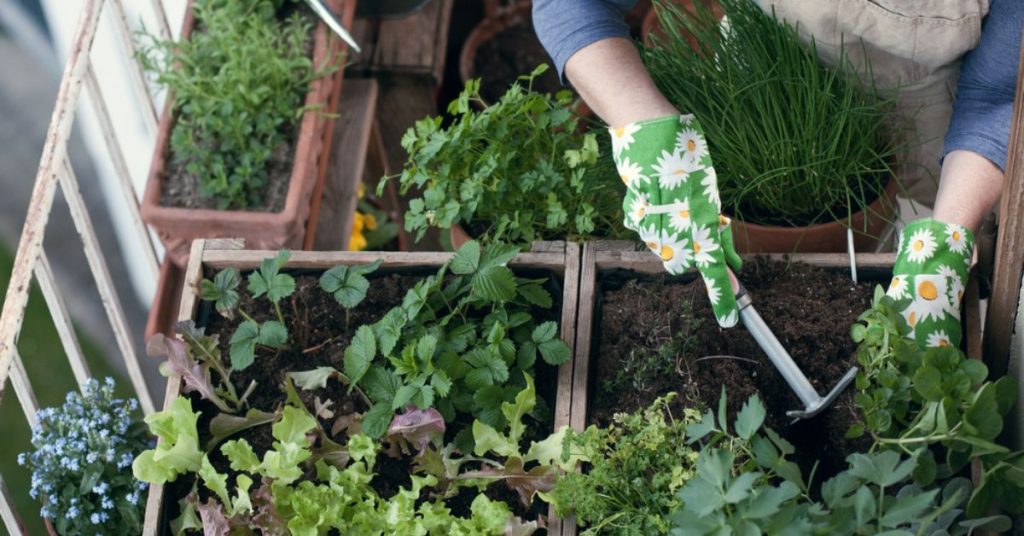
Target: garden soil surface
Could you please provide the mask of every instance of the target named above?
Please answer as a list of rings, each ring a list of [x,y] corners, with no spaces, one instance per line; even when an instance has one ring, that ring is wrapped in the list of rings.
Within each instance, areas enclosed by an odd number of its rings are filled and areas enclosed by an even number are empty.
[[[249,407],[269,412],[279,409],[285,402],[284,383],[288,372],[305,371],[328,365],[343,370],[343,354],[359,326],[375,323],[392,308],[401,304],[406,293],[434,269],[413,273],[369,274],[370,289],[362,302],[348,312],[319,287],[319,274],[293,273],[296,285],[294,293],[279,304],[293,343],[290,349],[273,353],[265,349],[258,350],[255,362],[246,369],[232,373],[232,382],[240,394],[254,381],[257,386],[247,400]],[[336,415],[329,419],[319,418],[320,425],[329,431],[332,440],[343,445],[347,442],[347,427],[331,431],[338,418],[366,411],[369,405],[355,393],[349,394],[345,385],[331,378],[324,389],[296,390],[307,408],[313,410],[317,399],[331,402],[329,408]],[[383,498],[391,497],[402,487],[410,486],[411,457],[394,458],[381,451],[376,461],[376,477],[371,484]],[[218,335],[222,355],[227,360],[230,338],[239,321],[224,319],[205,302],[197,316],[198,324],[205,327],[207,333]],[[539,407],[553,408],[557,381],[556,369],[537,361],[536,382]],[[507,501],[513,512],[527,520],[536,518],[546,505],[537,500],[529,510],[523,507],[515,493],[501,485],[491,485],[485,492],[490,498]],[[187,495],[195,481],[195,474],[188,474],[168,484],[164,520],[168,523],[180,514],[178,501]],[[270,425],[261,425],[232,435],[229,439],[246,439],[259,457],[272,448],[273,439]],[[240,308],[258,322],[277,318],[270,303],[266,298],[254,299],[240,287]],[[194,393],[186,393],[195,410],[201,412],[198,424],[201,445],[210,440],[209,423],[220,410]],[[234,483],[237,472],[230,469],[228,462],[218,448],[208,453],[211,463],[219,472],[229,475],[229,483]],[[447,501],[454,514],[469,515],[469,506],[475,495],[462,493]],[[537,315],[545,320],[558,319],[561,295],[548,285],[555,302],[553,308]],[[543,439],[548,433],[529,426],[526,440]],[[452,440],[461,425],[449,423],[446,440]],[[200,485],[199,497],[202,502],[212,495]],[[520,275],[538,278],[535,270]],[[305,477],[313,478],[316,472],[311,469]],[[212,279],[214,271],[203,275]],[[475,468],[468,464],[464,468],[469,471]]]
[[[536,91],[554,94],[563,89],[553,68],[550,64],[550,58],[539,41],[529,21],[525,21],[508,27],[480,45],[474,58],[474,76],[481,78],[481,95],[487,103],[496,103],[519,76],[528,74],[539,65],[547,63],[550,69],[534,80],[532,88]]]
[[[704,283],[698,278],[645,275],[621,271],[601,273],[590,389],[589,422],[605,426],[616,412],[631,412],[647,406],[658,396],[678,391],[672,412],[680,416],[683,408],[717,409],[723,387],[727,391],[730,420],[750,396],[758,393],[768,408],[767,424],[796,445],[798,462],[806,475],[819,459],[816,483],[845,468],[844,457],[865,447],[864,439],[852,441],[844,438],[845,431],[856,421],[852,387],[842,394],[833,407],[813,419],[792,424],[784,413],[803,406],[742,324],[724,331],[715,323]],[[850,327],[869,305],[877,282],[853,284],[847,271],[831,271],[798,263],[787,263],[759,258],[746,264],[740,276],[757,310],[821,395],[827,393],[856,362],[855,345],[849,337]],[[674,350],[657,354],[663,347]]]

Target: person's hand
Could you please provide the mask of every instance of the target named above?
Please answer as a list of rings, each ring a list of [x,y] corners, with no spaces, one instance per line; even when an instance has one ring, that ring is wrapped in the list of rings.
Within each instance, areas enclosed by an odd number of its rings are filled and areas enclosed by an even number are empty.
[[[730,220],[722,216],[716,176],[701,126],[692,115],[673,115],[610,128],[614,159],[621,178],[628,188],[624,200],[625,226],[637,232],[650,250],[659,255],[667,271],[679,275],[695,265],[703,277],[716,318],[722,327],[732,327],[738,322],[738,311],[728,275],[728,265],[738,271],[742,263],[733,246]]]
[[[963,296],[974,245],[974,237],[968,229],[958,224],[949,224],[927,218],[912,222],[900,233],[897,258],[887,294],[895,299],[911,330],[910,335],[921,348],[951,346],[958,347],[961,339],[960,306]]]

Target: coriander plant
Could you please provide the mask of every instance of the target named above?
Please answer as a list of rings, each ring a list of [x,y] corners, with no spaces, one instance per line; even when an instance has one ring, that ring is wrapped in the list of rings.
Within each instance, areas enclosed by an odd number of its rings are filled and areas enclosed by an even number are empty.
[[[37,413],[38,423],[33,429],[32,442],[34,450],[19,455],[18,462],[32,470],[30,495],[43,501],[41,515],[51,521],[59,534],[106,535],[133,535],[141,532],[146,485],[125,471],[135,457],[148,446],[145,428],[139,419],[136,399],[124,400],[114,398],[114,381],[109,378],[102,384],[92,379],[83,386],[82,393],[68,392],[65,404],[59,408],[44,408]]]
[[[288,147],[304,109],[303,100],[311,80],[328,72],[326,68],[315,69],[310,58],[312,24],[297,12],[286,20],[278,20],[278,13],[285,4],[292,4],[295,0],[195,0],[192,7],[197,22],[189,39],[179,42],[161,41],[151,35],[140,56],[147,69],[157,73],[159,82],[173,93],[175,120],[170,142],[170,160],[197,181],[202,196],[214,199],[220,209],[242,209],[260,205],[268,177],[268,169],[276,154]]]
[[[472,80],[447,109],[455,118],[451,125],[443,129],[441,117],[422,119],[406,132],[401,142],[410,157],[398,179],[403,194],[416,187],[422,194],[410,200],[405,225],[419,240],[430,227],[446,229],[460,222],[483,239],[493,239],[511,243],[526,243],[537,240],[594,236],[605,237],[622,235],[621,190],[617,174],[607,152],[599,152],[596,133],[580,133],[580,121],[572,112],[573,96],[566,90],[553,97],[530,90],[533,79],[545,71],[546,65],[521,78],[527,88],[515,83],[499,101],[477,112],[470,101],[484,104],[479,94],[480,80]],[[378,188],[382,190],[392,177],[385,177]]]
[[[588,529],[582,534],[667,534],[671,526],[668,520],[669,515],[683,504],[675,493],[694,476],[694,465],[699,452],[686,442],[686,427],[699,421],[700,413],[696,410],[686,409],[683,415],[672,415],[669,404],[675,393],[654,400],[649,407],[634,413],[616,415],[613,424],[605,428],[590,425],[583,433],[569,433],[565,448],[567,452],[580,455],[589,460],[589,466],[584,471],[567,473],[556,482],[551,497],[559,515],[575,514],[578,521]]]
[[[766,13],[753,0],[718,0],[728,17],[727,32],[704,2],[694,2],[696,14],[690,14],[671,1],[656,1],[662,33],[651,34],[651,44],[643,49],[643,58],[657,86],[678,109],[696,115],[704,126],[710,152],[714,157],[724,212],[741,219],[762,224],[805,225],[841,219],[868,206],[882,191],[892,174],[892,158],[900,151],[896,133],[886,118],[895,101],[880,96],[877,90],[854,79],[855,73],[845,73],[849,59],[841,48],[836,69],[821,65],[815,44],[803,45],[795,28]],[[696,36],[697,50],[691,48],[687,35]]]

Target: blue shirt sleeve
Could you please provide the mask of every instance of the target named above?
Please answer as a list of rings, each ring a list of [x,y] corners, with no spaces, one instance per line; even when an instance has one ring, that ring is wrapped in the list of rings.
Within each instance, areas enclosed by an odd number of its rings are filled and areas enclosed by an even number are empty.
[[[625,14],[637,0],[533,0],[532,19],[538,38],[552,58],[560,78],[564,80],[563,75],[565,64],[572,55],[586,46],[600,40],[613,37],[629,37],[629,29],[624,20]]]
[[[989,13],[983,23],[981,36],[978,46],[964,56],[950,126],[945,139],[942,157],[954,150],[967,150],[981,154],[1005,171],[1011,116],[1024,20],[1024,0],[992,0]]]

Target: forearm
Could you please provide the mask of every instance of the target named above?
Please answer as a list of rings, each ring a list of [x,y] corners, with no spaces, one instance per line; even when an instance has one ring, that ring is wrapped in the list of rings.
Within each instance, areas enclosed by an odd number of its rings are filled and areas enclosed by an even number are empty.
[[[994,207],[999,198],[1003,185],[1003,171],[988,159],[975,152],[964,150],[956,150],[947,154],[943,161],[939,188],[935,203],[934,218],[943,222],[960,224],[977,233],[985,217]]]
[[[609,125],[620,126],[630,123],[680,113],[665,98],[657,88],[646,70],[634,45],[627,38],[610,38],[597,41],[581,49],[568,59],[564,73],[590,108]]]

